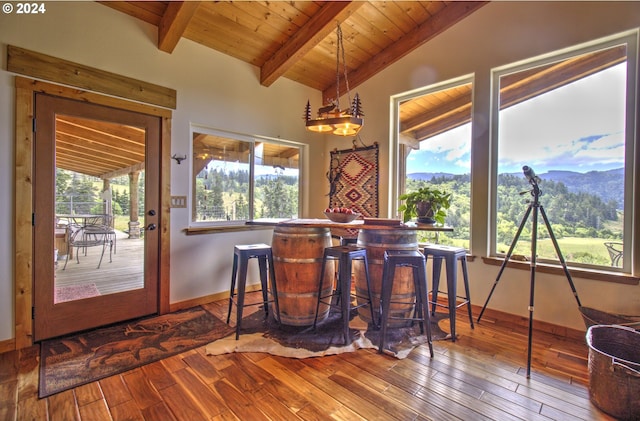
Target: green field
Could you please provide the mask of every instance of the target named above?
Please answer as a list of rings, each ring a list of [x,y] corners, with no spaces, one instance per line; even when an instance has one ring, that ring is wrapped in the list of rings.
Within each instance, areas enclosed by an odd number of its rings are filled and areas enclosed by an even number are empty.
[[[610,265],[611,261],[607,250],[604,244],[606,240],[597,238],[586,238],[566,237],[557,240],[560,250],[566,261],[573,261],[585,263],[604,265]],[[557,257],[551,239],[539,239],[537,242],[537,254],[538,258],[552,259],[556,261]],[[528,241],[520,240],[517,244],[513,254],[520,254],[530,258],[531,254],[531,243]],[[498,252],[507,254],[510,244],[498,244]]]
[[[563,256],[567,262],[573,262],[609,266],[611,265],[611,259],[604,244],[608,240],[597,238],[589,238],[565,237],[558,240],[558,245]],[[537,239],[537,255],[538,259],[558,260],[551,239]],[[436,240],[434,234],[429,235],[421,233],[419,236],[419,242],[438,242],[459,247],[469,248],[469,241],[462,239],[453,239],[447,238],[442,233],[440,240]],[[513,255],[520,255],[525,256],[529,260],[531,256],[531,244],[529,240],[520,239],[517,243]],[[501,254],[507,253],[511,244],[499,243],[496,251]]]

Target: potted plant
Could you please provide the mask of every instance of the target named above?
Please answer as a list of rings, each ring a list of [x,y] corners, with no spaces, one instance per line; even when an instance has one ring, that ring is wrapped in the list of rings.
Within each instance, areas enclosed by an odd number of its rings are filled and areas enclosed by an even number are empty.
[[[445,221],[446,211],[450,206],[451,193],[427,186],[425,186],[413,192],[405,193],[398,197],[405,202],[397,209],[403,213],[403,221],[406,222],[416,217],[419,223],[437,223],[443,225]]]

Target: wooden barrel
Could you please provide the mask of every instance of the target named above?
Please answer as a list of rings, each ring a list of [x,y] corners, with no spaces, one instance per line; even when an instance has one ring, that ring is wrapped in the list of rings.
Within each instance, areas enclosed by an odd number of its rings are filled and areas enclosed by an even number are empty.
[[[384,250],[418,250],[417,234],[415,230],[371,229],[361,229],[358,236],[357,245],[367,248],[367,254],[371,288],[371,292],[376,318],[379,314],[384,260]],[[411,268],[405,267],[397,267],[395,273],[391,300],[397,302],[390,305],[390,317],[412,317],[415,305],[415,292],[413,284],[413,273]],[[367,287],[363,264],[356,260],[354,267],[356,282],[356,292],[358,296],[358,304],[362,304],[360,297],[367,297]],[[366,321],[371,323],[371,314],[367,305],[358,309],[360,317]],[[410,321],[397,320],[389,319],[388,326],[409,326]]]
[[[331,246],[331,236],[329,228],[294,227],[275,226],[273,236],[272,247],[281,323],[286,325],[297,326],[307,326],[313,324],[317,302],[324,248]],[[322,296],[329,295],[333,287],[334,273],[334,267],[333,262],[327,262],[324,279],[322,279]],[[321,303],[318,317],[318,321],[326,318],[329,312],[329,306]]]

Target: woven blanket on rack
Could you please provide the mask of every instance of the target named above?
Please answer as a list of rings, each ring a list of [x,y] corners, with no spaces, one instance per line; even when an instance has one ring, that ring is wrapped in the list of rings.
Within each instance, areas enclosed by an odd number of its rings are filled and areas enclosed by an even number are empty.
[[[378,202],[378,185],[379,179],[378,156],[378,144],[372,146],[343,150],[335,150],[331,152],[331,163],[328,175],[330,184],[329,201],[329,207],[348,207],[360,213],[366,217],[378,217],[379,213]]]

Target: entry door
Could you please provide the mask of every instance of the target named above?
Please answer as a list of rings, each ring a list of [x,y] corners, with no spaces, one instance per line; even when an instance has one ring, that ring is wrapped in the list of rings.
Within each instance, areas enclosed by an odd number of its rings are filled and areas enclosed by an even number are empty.
[[[158,309],[159,215],[160,121],[158,117],[42,94],[36,94],[35,105],[33,228],[34,232],[34,337],[36,341],[156,313]]]

